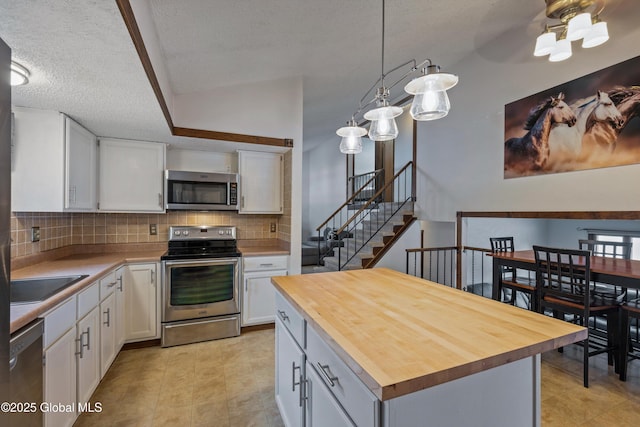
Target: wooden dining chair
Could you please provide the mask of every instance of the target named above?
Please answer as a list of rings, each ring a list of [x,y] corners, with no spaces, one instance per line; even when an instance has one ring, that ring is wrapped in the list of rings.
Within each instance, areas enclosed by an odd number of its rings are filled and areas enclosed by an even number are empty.
[[[636,339],[640,331],[637,329],[640,328],[640,302],[639,298],[634,300],[623,303],[621,307],[621,319],[622,329],[621,342],[623,345],[623,349],[621,350],[619,379],[626,382],[628,362],[632,359],[640,359],[640,353],[634,352],[631,336],[632,328],[634,328]]]
[[[518,277],[516,268],[508,266],[503,266],[501,272],[501,277],[498,284],[494,284],[498,287],[498,294],[503,301],[513,305],[521,305],[517,303],[518,294],[523,296],[523,306],[531,310],[536,311],[536,301],[537,303],[535,281],[530,280],[526,277]],[[514,252],[514,237],[490,237],[491,249],[493,253],[497,253]]]
[[[536,263],[536,271],[538,306],[540,314],[548,310],[561,319],[569,319],[588,328],[589,332],[587,339],[582,342],[583,348],[583,381],[584,387],[588,387],[589,379],[589,357],[606,352],[609,356],[609,365],[616,363],[619,347],[619,305],[607,303],[593,294],[593,285],[590,279],[590,252],[581,250],[551,248],[538,246],[533,246]],[[601,316],[606,320],[607,338],[605,342],[595,339],[592,333],[593,329],[590,325],[589,319],[596,315]]]

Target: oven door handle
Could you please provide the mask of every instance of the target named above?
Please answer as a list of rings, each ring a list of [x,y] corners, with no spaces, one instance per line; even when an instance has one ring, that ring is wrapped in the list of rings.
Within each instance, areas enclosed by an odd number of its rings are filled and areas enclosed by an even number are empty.
[[[239,258],[234,257],[232,258],[202,258],[187,260],[163,260],[165,267],[175,267],[173,266],[182,267],[194,266],[213,265],[218,265],[233,264],[237,267]]]

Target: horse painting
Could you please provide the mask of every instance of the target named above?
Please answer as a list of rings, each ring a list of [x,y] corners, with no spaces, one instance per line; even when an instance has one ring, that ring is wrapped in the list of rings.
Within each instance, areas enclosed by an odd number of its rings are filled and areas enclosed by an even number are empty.
[[[607,121],[592,123],[586,127],[588,132],[585,135],[585,142],[606,149],[611,152],[615,149],[618,137],[626,125],[635,117],[640,116],[640,86],[632,86],[629,88],[617,87],[608,92],[608,96],[616,106],[622,117],[622,122],[618,123],[612,123]]]
[[[548,142],[550,133],[554,125],[562,123],[566,124],[570,127],[575,125],[577,118],[571,109],[564,101],[564,95],[561,91],[557,97],[551,97],[531,110],[523,128],[528,131],[524,136],[507,140],[504,147],[505,170],[509,169],[522,171],[531,170],[539,170],[543,168],[548,160],[550,151]]]
[[[608,127],[615,128],[621,127],[624,121],[623,117],[606,92],[601,91],[597,91],[596,95],[587,98],[581,99],[571,104],[571,108],[574,112],[577,118],[576,125],[572,127],[560,126],[554,127],[550,134],[549,140],[550,154],[550,163],[560,163],[569,159],[573,159],[577,158],[581,151],[586,138],[588,140],[594,132],[601,132],[600,128],[596,125],[603,123]]]

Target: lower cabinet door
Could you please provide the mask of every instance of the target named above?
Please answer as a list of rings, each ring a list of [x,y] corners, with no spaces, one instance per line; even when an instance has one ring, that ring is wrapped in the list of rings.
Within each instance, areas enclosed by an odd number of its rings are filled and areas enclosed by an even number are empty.
[[[306,365],[306,422],[305,427],[355,427],[355,425],[347,415],[316,372],[314,368],[307,362]]]
[[[287,270],[278,270],[266,272],[254,272],[244,273],[244,287],[242,317],[242,322],[243,326],[271,323],[275,320],[275,289],[271,281],[271,276],[282,276],[287,275]]]
[[[62,405],[66,408],[76,404],[76,331],[74,326],[55,342],[45,350],[44,383],[44,404],[51,404]],[[76,419],[76,413],[72,411],[45,411],[44,416],[44,427],[71,427]]]
[[[92,310],[81,320],[77,324],[77,331],[78,347],[81,347],[77,356],[77,392],[78,402],[84,403],[89,402],[92,394],[96,388],[101,378],[100,355],[100,311],[99,306]]]
[[[304,354],[279,319],[276,322],[276,369],[275,388],[276,400],[284,425],[288,427],[299,427],[303,425],[304,417],[304,405],[302,385],[302,381],[304,377]]]
[[[101,320],[100,329],[100,349],[101,371],[101,377],[104,376],[114,360],[117,353],[116,346],[116,323],[115,296],[112,292],[104,301],[100,303]]]

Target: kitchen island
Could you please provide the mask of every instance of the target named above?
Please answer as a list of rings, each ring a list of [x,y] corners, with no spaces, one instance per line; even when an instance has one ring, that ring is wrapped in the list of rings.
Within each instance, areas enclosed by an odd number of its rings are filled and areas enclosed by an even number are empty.
[[[540,426],[540,353],[585,339],[588,331],[578,326],[391,270],[375,269],[276,277],[272,279],[277,292],[276,351],[276,399],[285,424],[289,426],[337,425],[378,426]]]

